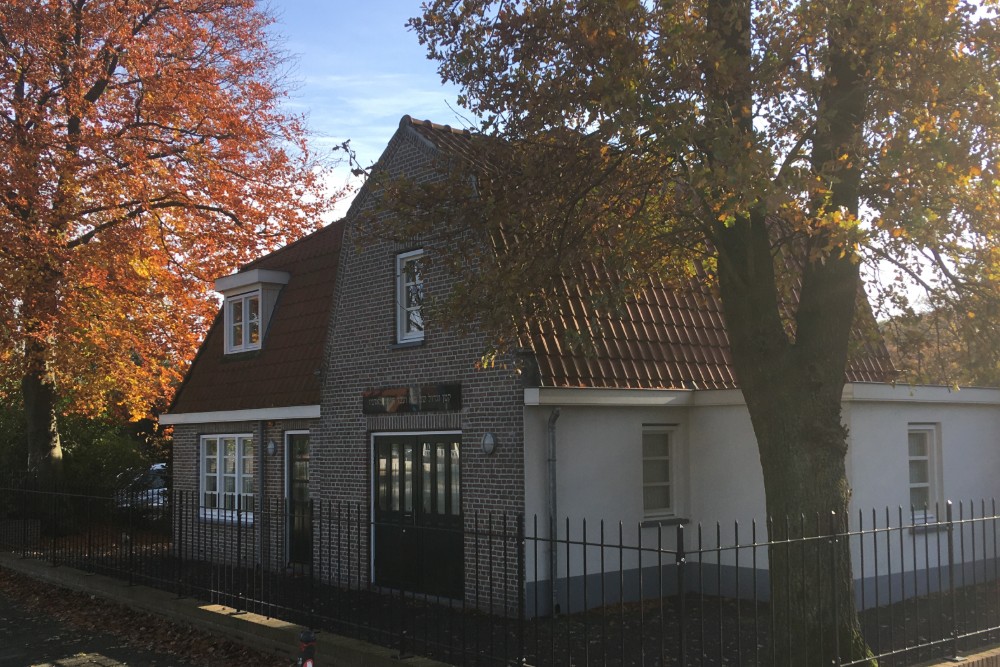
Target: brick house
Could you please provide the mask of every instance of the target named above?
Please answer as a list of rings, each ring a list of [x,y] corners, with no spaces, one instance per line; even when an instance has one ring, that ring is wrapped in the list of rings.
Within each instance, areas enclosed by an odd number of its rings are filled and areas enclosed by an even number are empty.
[[[233,525],[252,526],[253,541],[242,547],[241,556],[275,568],[309,562],[316,550],[332,549],[333,536],[313,534],[304,507],[308,501],[358,517],[353,561],[336,564],[377,585],[460,599],[488,580],[511,602],[546,588],[554,571],[571,586],[586,586],[591,570],[559,560],[559,554],[527,552],[523,562],[504,560],[521,571],[494,583],[491,560],[474,538],[493,516],[524,518],[529,530],[547,530],[549,516],[625,523],[642,537],[679,523],[744,520],[763,516],[763,482],[749,417],[733,375],[719,306],[710,293],[685,293],[652,283],[621,317],[603,316],[589,356],[561,345],[564,328],[592,316],[583,298],[568,298],[561,316],[533,331],[529,372],[520,374],[512,363],[484,369],[477,363],[490,342],[486,332],[459,333],[423,326],[418,302],[423,291],[446,290],[452,279],[436,264],[418,271],[427,243],[362,242],[353,221],[376,205],[377,191],[365,185],[344,218],[215,282],[225,302],[163,423],[174,427],[174,477],[176,488],[198,497],[200,507],[192,529],[216,535],[220,553]],[[852,362],[844,397],[844,421],[850,432],[848,468],[856,508],[935,503],[955,494],[976,498],[997,495],[1000,452],[993,434],[1000,432],[1000,390],[894,386],[885,382],[892,365],[879,341],[862,347]],[[420,178],[432,178],[434,158],[462,151],[468,133],[404,117],[380,159],[379,169]],[[273,502],[287,508],[266,522],[255,518]]]

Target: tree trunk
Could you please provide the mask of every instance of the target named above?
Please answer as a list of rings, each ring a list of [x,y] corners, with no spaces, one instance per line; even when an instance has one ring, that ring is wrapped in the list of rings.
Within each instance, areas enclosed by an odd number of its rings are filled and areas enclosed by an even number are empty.
[[[846,526],[850,493],[845,465],[847,433],[840,416],[849,344],[860,280],[857,263],[828,256],[822,263],[772,256],[765,211],[759,210],[720,233],[719,284],[736,373],[745,398],[760,452],[771,541],[796,540],[790,544],[778,544],[770,549],[771,598],[776,624],[772,635],[778,665],[840,664],[834,660],[860,659],[870,655],[862,637],[855,610],[849,543],[831,538]],[[797,312],[794,323],[782,321],[774,263],[804,261]]]
[[[52,376],[44,361],[40,361],[41,370],[29,370],[22,379],[22,393],[27,425],[28,451],[28,469],[35,474],[43,485],[51,487],[59,484],[62,479],[62,450],[58,428],[56,404],[56,393]],[[29,359],[44,360],[44,350],[38,349],[38,345],[29,343],[30,351]]]
[[[788,383],[762,397],[745,392],[757,437],[764,476],[770,540],[775,544],[769,551],[771,598],[775,622],[775,654],[780,665],[839,664],[869,655],[857,621],[849,544],[845,538],[831,537],[847,531],[850,493],[845,471],[846,431],[840,421],[840,398],[832,399],[790,378]]]

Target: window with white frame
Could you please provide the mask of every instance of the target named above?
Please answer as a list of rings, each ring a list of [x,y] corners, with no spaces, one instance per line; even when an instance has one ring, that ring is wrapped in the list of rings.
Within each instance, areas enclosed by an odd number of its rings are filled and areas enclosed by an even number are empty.
[[[908,428],[908,454],[909,502],[915,517],[930,521],[934,520],[936,507],[940,500],[940,449],[937,426],[933,424],[910,424]]]
[[[259,290],[225,298],[226,338],[226,353],[233,353],[259,349],[261,345],[261,296]]]
[[[202,510],[205,516],[221,518],[235,518],[238,514],[247,517],[251,516],[255,508],[254,481],[254,468],[255,446],[252,436],[248,434],[203,435],[200,440],[201,460],[201,472],[200,485]]]
[[[396,255],[396,299],[397,343],[403,343],[424,340],[424,330],[422,313],[423,293],[424,288],[420,263],[423,253],[422,249]]]
[[[674,446],[672,429],[663,427],[645,427],[642,434],[643,492],[643,512],[645,518],[669,517],[676,514],[677,506],[676,498],[677,492],[675,481],[676,469],[676,451]]]

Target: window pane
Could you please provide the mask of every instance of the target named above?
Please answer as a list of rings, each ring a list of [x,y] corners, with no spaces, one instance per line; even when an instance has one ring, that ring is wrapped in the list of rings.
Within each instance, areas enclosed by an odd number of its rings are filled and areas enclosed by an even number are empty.
[[[643,488],[644,506],[645,511],[670,509],[670,487],[665,485],[663,486],[651,486]]]
[[[235,493],[236,489],[236,480],[234,476],[225,476],[223,479],[223,491],[226,493]]]
[[[212,457],[210,458],[206,458],[205,467],[206,473],[211,475],[217,474],[218,470],[218,462],[216,457]]]
[[[218,448],[218,443],[216,439],[206,439],[205,442],[205,448],[206,456],[210,456],[212,457],[217,456]]]
[[[407,315],[406,330],[408,332],[423,332],[422,315],[418,308],[418,310],[409,311]]]
[[[400,453],[398,444],[392,445],[391,462],[391,511],[399,511],[400,507]]]
[[[436,490],[437,488],[436,513],[443,514],[447,512],[447,486],[446,449],[444,443],[439,443],[435,445],[436,459]]]
[[[665,459],[644,460],[643,467],[643,479],[644,483],[664,483],[670,481],[670,476],[669,461]]]
[[[911,506],[917,509],[923,509],[929,505],[929,488],[925,486],[919,487],[911,487],[910,492],[910,502]]]
[[[235,299],[230,304],[230,345],[234,347],[240,347],[244,345],[243,334],[243,299]]]
[[[431,450],[429,443],[422,443],[422,461],[421,465],[423,477],[421,487],[421,501],[422,511],[426,514],[432,513],[432,494],[431,483],[432,481]]]
[[[451,505],[450,509],[452,515],[459,515],[461,511],[460,480],[460,444],[456,442],[451,444]]]
[[[218,479],[215,475],[205,477],[205,488],[206,492],[214,494],[218,489]]]
[[[244,475],[253,475],[253,464],[255,451],[253,442],[249,440],[245,440],[243,443],[243,453],[241,470]]]
[[[911,460],[909,463],[909,476],[911,484],[918,483],[929,483],[929,477],[928,464],[926,460]]]
[[[259,342],[260,328],[259,297],[254,296],[248,299],[248,343],[255,344]]]
[[[662,433],[647,433],[643,435],[643,458],[654,457],[665,457],[669,456],[669,438],[668,434]]]
[[[413,285],[408,285],[406,291],[406,307],[409,309],[417,308],[422,305],[422,286],[418,284]]]
[[[405,512],[412,512],[413,508],[413,457],[414,449],[412,445],[406,445],[404,448],[404,458],[405,462],[404,477],[405,488],[403,489],[404,499],[403,507]]]
[[[388,510],[389,470],[389,459],[384,453],[380,453],[378,460],[379,490],[379,498],[378,505],[380,510]]]
[[[928,454],[927,448],[928,434],[925,432],[910,432],[908,436],[909,456],[914,457],[926,457]]]
[[[222,468],[225,474],[235,474],[236,470],[236,443],[235,439],[225,439],[223,442],[223,458]]]

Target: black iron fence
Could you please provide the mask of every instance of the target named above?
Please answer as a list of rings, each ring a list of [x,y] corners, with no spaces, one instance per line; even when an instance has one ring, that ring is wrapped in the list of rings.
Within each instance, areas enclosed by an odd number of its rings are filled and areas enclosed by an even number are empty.
[[[881,511],[846,517],[798,517],[780,522],[718,525],[653,525],[561,520],[554,531],[544,519],[486,515],[465,516],[458,590],[445,595],[421,589],[419,568],[427,566],[418,550],[386,563],[372,542],[396,531],[422,531],[429,541],[440,540],[442,527],[375,523],[364,505],[313,502],[301,507],[276,501],[227,511],[199,506],[194,495],[176,492],[153,498],[138,493],[101,497],[0,487],[0,549],[25,558],[35,558],[169,590],[176,594],[288,620],[395,648],[401,656],[424,655],[459,665],[786,665],[794,654],[798,664],[857,664],[832,639],[795,653],[785,624],[797,602],[781,591],[795,570],[810,571],[816,582],[835,575],[836,554],[849,550],[854,584],[853,601],[866,642],[880,665],[905,665],[961,655],[1000,640],[1000,518],[994,503],[947,504],[935,512]],[[835,615],[837,586],[818,589],[812,604]]]

